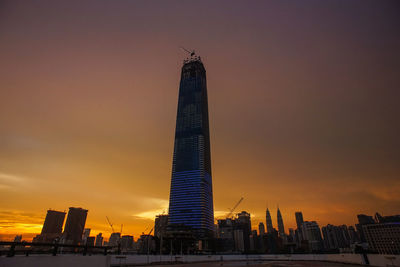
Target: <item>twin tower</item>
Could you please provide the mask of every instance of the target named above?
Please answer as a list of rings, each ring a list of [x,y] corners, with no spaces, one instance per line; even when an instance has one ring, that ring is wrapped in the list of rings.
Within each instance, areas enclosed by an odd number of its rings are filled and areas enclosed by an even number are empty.
[[[175,135],[169,209],[169,224],[172,225],[185,227],[193,230],[196,236],[200,238],[210,236],[214,229],[213,195],[212,190],[212,181],[210,143],[207,92],[206,75],[206,71],[200,58],[193,53],[189,59],[185,60],[181,73]]]

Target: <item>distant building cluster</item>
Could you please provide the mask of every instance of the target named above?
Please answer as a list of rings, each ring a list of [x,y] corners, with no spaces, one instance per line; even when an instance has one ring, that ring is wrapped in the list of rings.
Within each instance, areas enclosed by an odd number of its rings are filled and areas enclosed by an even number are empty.
[[[64,221],[66,213],[64,212],[52,210],[48,210],[42,229],[41,234],[33,238],[33,242],[40,243],[48,243],[59,242],[65,244],[78,244],[82,243],[83,234],[87,216],[87,210],[80,208],[71,207],[69,210],[66,223],[65,222],[64,232],[63,229]]]
[[[32,242],[37,243],[55,243],[73,245],[85,245],[89,247],[94,246],[100,247],[103,246],[108,246],[117,248],[121,251],[129,251],[136,250],[134,239],[133,235],[123,235],[119,232],[112,232],[108,241],[109,242],[103,240],[103,235],[101,232],[96,236],[90,236],[91,229],[85,227],[88,210],[80,208],[70,207],[65,225],[63,230],[64,221],[66,213],[64,212],[52,210],[48,210],[46,216],[42,229],[41,234],[40,234],[33,238]],[[22,235],[17,235],[14,240],[14,242],[22,242]]]
[[[390,216],[382,216],[378,213],[374,217],[361,214],[357,216],[359,222],[356,226],[338,225],[329,224],[321,228],[316,221],[305,221],[301,211],[295,213],[296,229],[289,228],[286,233],[282,215],[278,207],[276,215],[277,230],[273,225],[270,210],[266,210],[265,224],[260,222],[257,230],[253,229],[251,222],[251,215],[245,211],[238,213],[233,217],[218,220],[215,230],[215,235],[213,239],[203,239],[199,240],[190,235],[190,230],[184,231],[182,227],[178,230],[174,230],[168,223],[168,215],[160,215],[155,218],[155,233],[153,237],[145,236],[140,237],[151,244],[146,243],[146,248],[152,253],[180,253],[179,248],[183,246],[183,253],[190,251],[196,253],[200,252],[233,253],[266,253],[270,254],[289,253],[360,253],[367,252],[385,254],[400,254],[400,215]]]
[[[70,207],[63,231],[63,226],[66,213],[48,209],[41,233],[32,239],[34,243],[53,243],[73,245],[85,245],[89,247],[112,247],[112,251],[120,253],[159,254],[187,254],[210,253],[248,254],[257,253],[261,254],[300,253],[363,253],[400,254],[400,215],[382,216],[378,213],[373,216],[361,214],[357,215],[358,223],[354,226],[328,224],[320,228],[319,224],[315,221],[304,221],[302,211],[295,212],[296,229],[290,228],[285,232],[284,221],[279,207],[276,213],[276,223],[278,229],[274,228],[271,212],[267,209],[265,215],[265,222],[260,222],[257,227],[252,226],[250,213],[243,211],[227,218],[218,220],[214,227],[214,236],[199,238],[196,231],[188,226],[171,224],[168,214],[156,215],[154,227],[147,233],[143,233],[135,243],[133,235],[121,235],[121,232],[112,232],[107,242],[101,232],[95,236],[90,236],[91,229],[85,227],[88,210]],[[22,242],[22,235],[17,235],[13,242]],[[69,252],[67,247],[62,252]]]

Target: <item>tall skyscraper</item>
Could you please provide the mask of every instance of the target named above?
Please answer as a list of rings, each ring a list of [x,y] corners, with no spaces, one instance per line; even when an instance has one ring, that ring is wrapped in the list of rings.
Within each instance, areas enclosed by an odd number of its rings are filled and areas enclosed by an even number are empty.
[[[295,231],[296,241],[299,246],[301,246],[301,241],[304,239],[302,229],[303,229],[302,226],[304,222],[303,217],[303,215],[301,211],[297,211],[299,212],[295,212],[295,216],[297,228]]]
[[[277,215],[278,231],[280,236],[284,236],[285,234],[283,221],[281,213],[279,209],[279,207],[278,207],[277,211]]]
[[[266,221],[267,229],[267,233],[273,233],[273,228],[271,216],[268,208],[267,207],[266,214]]]
[[[54,241],[55,239],[59,239],[61,237],[62,233],[62,229],[66,213],[64,212],[57,211],[53,210],[48,210],[46,216],[41,233],[41,234],[33,238],[33,242],[42,243],[50,243]]]
[[[63,235],[62,239],[63,239],[65,244],[66,243],[77,244],[82,242],[82,236],[83,234],[86,221],[87,215],[88,210],[82,209],[83,208],[78,208],[70,207],[69,210],[67,220],[65,226]]]
[[[304,221],[303,219],[303,215],[302,212],[298,211],[299,212],[295,212],[295,217],[296,221],[297,229],[301,229],[302,225]]]
[[[199,237],[211,236],[214,230],[214,222],[210,144],[209,131],[208,108],[206,77],[206,71],[199,57],[192,55],[190,59],[185,60],[182,68],[179,95],[177,114],[171,183],[169,209],[169,224],[174,225],[182,225],[191,227],[196,235]]]
[[[62,229],[66,213],[64,212],[57,211],[53,210],[48,210],[46,216],[41,233],[42,235],[45,234],[60,234],[62,233]]]

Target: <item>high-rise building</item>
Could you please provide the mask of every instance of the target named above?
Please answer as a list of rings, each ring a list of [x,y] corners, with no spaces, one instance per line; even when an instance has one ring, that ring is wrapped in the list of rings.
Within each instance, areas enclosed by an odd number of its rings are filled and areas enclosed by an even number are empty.
[[[360,241],[359,236],[356,231],[354,227],[353,226],[349,226],[348,229],[350,240],[350,244],[352,244],[359,243]]]
[[[46,216],[41,233],[41,234],[37,236],[34,238],[34,242],[45,243],[50,243],[54,241],[55,239],[59,239],[61,237],[62,233],[62,229],[66,213],[64,212],[57,211],[53,210],[48,210]]]
[[[320,228],[316,221],[304,221],[302,227],[303,238],[308,241],[309,248],[310,252],[317,252],[322,250],[323,248],[323,242]]]
[[[363,234],[365,239],[368,243],[370,249],[377,252],[381,254],[400,254],[400,215],[383,216],[378,213],[376,213],[375,217],[376,221],[373,220],[372,216],[362,215],[358,215],[359,224],[357,229],[361,228],[362,229],[361,233]]]
[[[250,244],[251,224],[251,218],[250,214],[245,211],[241,211],[243,212],[237,214],[237,217],[235,221],[235,225],[236,229],[238,229],[242,230],[243,233],[244,249],[246,251],[250,250]]]
[[[123,235],[121,238],[121,249],[126,251],[128,250],[132,250],[133,248],[134,243],[134,239],[133,236],[129,235]]]
[[[252,230],[250,235],[249,238],[250,243],[249,246],[249,250],[252,251],[256,251],[258,247],[258,238],[259,236],[257,234],[257,230]]]
[[[82,242],[85,244],[87,240],[87,239],[90,235],[90,233],[91,229],[89,228],[85,228],[82,236]]]
[[[362,226],[366,239],[371,249],[381,254],[400,254],[400,222],[389,222],[387,223],[368,224]]]
[[[233,234],[235,223],[235,222],[233,219],[229,218],[226,219],[218,220],[218,238],[223,239],[233,239]]]
[[[358,221],[359,223],[355,225],[361,242],[367,242],[364,231],[363,226],[364,225],[374,224],[376,223],[372,216],[370,216],[363,214],[359,214],[358,216],[357,214]]]
[[[48,210],[46,216],[41,233],[42,234],[61,234],[62,232],[62,228],[64,221],[66,213],[64,212],[57,211],[53,210]]]
[[[86,239],[85,244],[88,246],[94,246],[95,244],[95,237],[93,236],[88,236]]]
[[[179,225],[192,228],[197,237],[213,236],[214,227],[213,199],[209,129],[208,108],[206,77],[206,71],[199,57],[192,55],[190,59],[185,60],[182,68],[177,113],[172,172],[169,208],[169,225]]]
[[[235,251],[240,252],[244,252],[245,250],[245,246],[243,230],[241,229],[235,229],[233,233],[234,239],[234,243]]]
[[[259,235],[262,236],[265,234],[265,227],[263,223],[261,221],[259,224]]]
[[[266,219],[267,233],[272,233],[274,232],[273,229],[272,221],[270,213],[268,208],[267,207],[266,214]]]
[[[86,221],[88,210],[87,210],[80,208],[70,207],[69,210],[62,238],[64,243],[77,244],[81,243],[82,241],[82,237]]]
[[[108,245],[111,246],[118,246],[118,245],[120,242],[121,237],[121,233],[117,232],[115,232],[111,234],[109,240]]]
[[[303,215],[301,211],[297,211],[299,212],[295,212],[295,216],[297,228],[295,231],[295,240],[297,244],[300,248],[301,245],[301,242],[304,238],[303,239],[302,226],[304,222],[303,217]]]
[[[327,226],[322,227],[322,231],[324,240],[324,245],[325,249],[330,250],[336,250],[340,248],[346,248],[350,247],[350,237],[348,231],[348,229],[346,225],[336,226],[328,224]]]
[[[157,215],[155,221],[154,232],[154,236],[156,236],[159,238],[166,235],[165,234],[167,229],[168,224],[168,220],[169,216],[167,215]]]
[[[280,236],[284,236],[285,234],[283,220],[281,213],[279,209],[279,207],[278,207],[277,211],[277,215],[278,231]]]
[[[296,241],[295,236],[295,230],[293,228],[289,228],[289,232],[290,242],[295,242]]]
[[[21,242],[22,240],[22,235],[16,235],[13,242]]]
[[[295,216],[296,220],[297,229],[301,229],[302,225],[304,221],[303,219],[303,215],[302,212],[298,211],[299,212],[295,212]]]
[[[95,245],[96,246],[102,246],[103,244],[103,240],[102,233],[100,233],[96,236]]]

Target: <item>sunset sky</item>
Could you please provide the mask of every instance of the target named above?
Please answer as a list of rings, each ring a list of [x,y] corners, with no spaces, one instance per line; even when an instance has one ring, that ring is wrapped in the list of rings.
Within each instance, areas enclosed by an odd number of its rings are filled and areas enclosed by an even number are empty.
[[[8,239],[19,233],[26,240],[40,232],[47,209],[66,210],[70,207],[81,207],[89,210],[86,226],[92,229],[92,235],[102,232],[108,239],[111,230],[106,221],[107,215],[118,230],[123,223],[123,234],[139,235],[154,224],[154,216],[168,210],[174,136],[180,72],[185,54],[179,47],[194,49],[202,58],[207,74],[215,217],[223,218],[240,198],[245,197],[237,211],[245,210],[251,213],[253,229],[261,221],[265,222],[265,208],[269,207],[276,228],[276,208],[279,203],[286,229],[295,226],[294,212],[301,210],[305,220],[315,220],[322,226],[329,224],[355,224],[357,214],[400,214],[400,1],[392,1],[64,1],[10,1],[0,1],[0,239]]]

